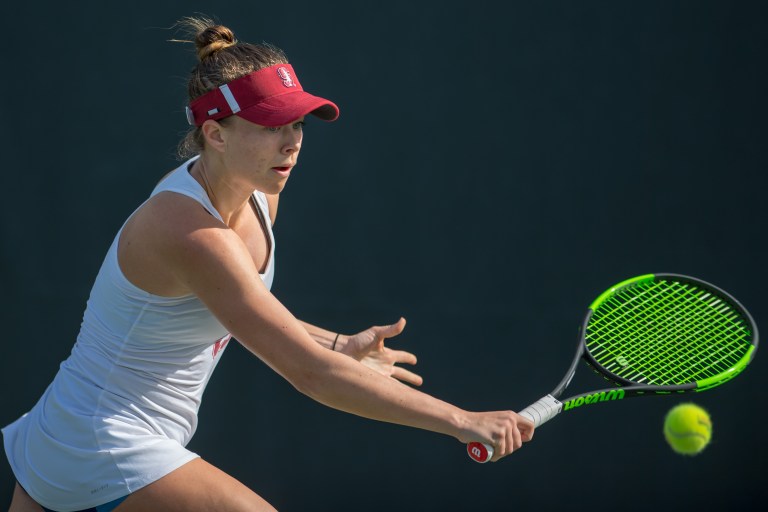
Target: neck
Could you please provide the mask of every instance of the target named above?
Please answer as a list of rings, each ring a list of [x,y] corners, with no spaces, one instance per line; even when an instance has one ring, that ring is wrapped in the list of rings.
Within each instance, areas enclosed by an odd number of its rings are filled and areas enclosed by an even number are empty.
[[[208,157],[203,153],[191,168],[190,173],[203,188],[214,206],[221,216],[225,224],[229,225],[231,220],[248,202],[254,190],[247,184],[240,182],[227,174],[223,165]]]

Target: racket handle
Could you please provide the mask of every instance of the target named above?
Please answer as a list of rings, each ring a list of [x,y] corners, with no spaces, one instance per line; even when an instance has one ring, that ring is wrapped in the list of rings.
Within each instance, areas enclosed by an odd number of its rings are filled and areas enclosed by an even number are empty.
[[[537,428],[553,418],[562,411],[562,403],[551,395],[549,394],[519,412],[519,414],[531,420]]]
[[[518,414],[525,417],[534,423],[534,427],[539,427],[561,412],[563,404],[551,395],[546,396],[522,410]],[[491,445],[479,442],[472,442],[467,444],[467,452],[470,458],[479,463],[484,463],[488,461],[493,457],[494,449]]]

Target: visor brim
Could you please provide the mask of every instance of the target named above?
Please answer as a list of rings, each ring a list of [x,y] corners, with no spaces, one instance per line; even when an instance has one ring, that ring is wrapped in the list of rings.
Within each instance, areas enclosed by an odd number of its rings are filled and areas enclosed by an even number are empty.
[[[310,114],[326,121],[335,121],[339,115],[339,109],[333,102],[310,94],[303,91],[298,91],[270,97],[235,114],[242,118],[259,125],[272,127],[286,125],[302,117]]]

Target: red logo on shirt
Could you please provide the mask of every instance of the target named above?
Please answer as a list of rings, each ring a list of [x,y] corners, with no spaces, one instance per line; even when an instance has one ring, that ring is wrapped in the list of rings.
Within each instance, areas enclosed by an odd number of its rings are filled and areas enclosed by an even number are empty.
[[[217,355],[228,343],[232,336],[231,334],[228,334],[222,338],[218,340],[213,344],[212,353],[213,358],[215,359]]]

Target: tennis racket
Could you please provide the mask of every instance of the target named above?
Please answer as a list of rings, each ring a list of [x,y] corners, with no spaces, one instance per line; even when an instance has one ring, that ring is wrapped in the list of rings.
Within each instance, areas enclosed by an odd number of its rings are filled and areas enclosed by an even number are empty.
[[[739,374],[753,359],[758,343],[758,330],[749,312],[732,296],[716,286],[692,277],[673,274],[648,274],[623,281],[601,294],[589,307],[581,326],[577,351],[570,367],[561,381],[553,391],[519,413],[532,421],[537,428],[559,414],[594,404],[614,401],[637,396],[699,392],[721,385]],[[615,387],[577,394],[565,399],[560,398],[570,383],[582,359]],[[466,445],[469,456],[477,462],[487,462],[493,455],[493,447],[485,443],[473,442]]]

